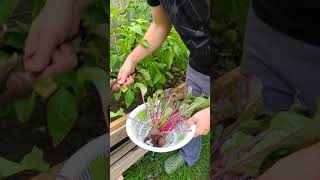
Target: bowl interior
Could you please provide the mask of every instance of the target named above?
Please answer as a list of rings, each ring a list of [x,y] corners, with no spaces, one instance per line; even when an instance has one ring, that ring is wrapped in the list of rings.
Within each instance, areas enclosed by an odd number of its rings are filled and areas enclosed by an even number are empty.
[[[144,110],[145,110],[146,106],[144,103],[133,110],[128,116],[132,118],[128,118],[126,124],[126,128],[129,138],[136,144],[141,147],[150,151],[159,152],[167,152],[175,150],[180,148],[189,142],[192,138],[194,134],[195,130],[195,126],[193,125],[189,128],[184,127],[183,124],[179,124],[173,132],[169,133],[166,137],[166,142],[164,146],[162,147],[155,147],[144,142],[145,137],[146,137],[151,129],[150,122],[151,120],[144,122],[140,122],[139,118],[137,117],[138,113]],[[184,131],[182,130],[187,130],[185,129],[189,129],[192,131]]]

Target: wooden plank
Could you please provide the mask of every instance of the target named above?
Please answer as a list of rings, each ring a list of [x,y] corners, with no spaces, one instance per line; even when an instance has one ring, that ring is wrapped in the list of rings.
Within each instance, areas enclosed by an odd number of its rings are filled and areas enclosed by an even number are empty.
[[[128,115],[124,115],[126,116],[121,117],[118,119],[110,123],[110,132],[112,132],[119,128],[120,127],[124,125],[125,125],[125,123],[128,117]]]
[[[112,165],[124,156],[131,150],[135,147],[137,146],[131,141],[128,141],[128,142],[124,144],[115,150],[116,151],[111,152],[110,157],[110,165]]]
[[[125,125],[122,126],[116,130],[112,132],[111,131],[110,138],[110,147],[112,147],[116,144],[122,140],[127,137],[127,134]]]
[[[30,180],[56,180],[56,176],[52,175],[54,174],[58,174],[62,167],[63,167],[63,163],[61,163],[53,167],[48,171],[51,173],[41,173],[36,176],[31,178]]]
[[[142,157],[147,153],[147,150],[140,148],[139,149],[138,147],[133,150],[132,150],[124,156],[118,161],[111,166],[110,170],[111,180],[115,180],[124,172],[135,163]]]

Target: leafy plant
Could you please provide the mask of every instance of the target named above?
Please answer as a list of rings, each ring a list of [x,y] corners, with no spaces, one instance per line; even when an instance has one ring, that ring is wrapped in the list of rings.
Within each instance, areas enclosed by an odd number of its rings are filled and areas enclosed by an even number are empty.
[[[133,119],[136,121],[145,124],[149,125],[152,129],[147,136],[144,141],[152,145],[157,147],[161,147],[165,144],[166,140],[166,136],[171,133],[189,131],[191,130],[176,130],[176,127],[192,116],[196,112],[204,108],[209,107],[210,103],[209,99],[202,97],[195,97],[191,96],[191,89],[188,95],[182,100],[177,98],[175,94],[168,95],[161,90],[158,90],[153,96],[148,98],[147,101],[145,110],[138,113],[138,119]],[[179,139],[184,139],[180,137]]]
[[[159,49],[151,55],[147,57],[136,66],[136,81],[134,85],[129,87],[127,90],[115,95],[115,99],[118,100],[124,93],[126,107],[129,107],[132,103],[134,99],[133,95],[139,90],[137,87],[143,87],[145,89],[162,89],[166,83],[174,79],[172,72],[184,74],[186,69],[188,57],[188,51],[181,40],[177,32],[173,29],[160,49]],[[142,0],[130,0],[124,5],[117,5],[117,7],[111,6],[111,13],[110,11],[111,19],[111,47],[110,45],[111,54],[110,65],[112,77],[117,77],[119,69],[130,52],[139,44],[146,48],[150,46],[149,42],[143,39],[144,34],[150,25],[151,21],[150,9],[146,2]]]
[[[28,170],[33,170],[43,172],[43,171],[47,171],[49,168],[49,164],[43,160],[43,153],[40,149],[35,146],[34,146],[31,152],[23,157],[23,158],[20,163],[15,162],[7,160],[7,159],[0,157],[0,177],[4,178],[23,171]]]

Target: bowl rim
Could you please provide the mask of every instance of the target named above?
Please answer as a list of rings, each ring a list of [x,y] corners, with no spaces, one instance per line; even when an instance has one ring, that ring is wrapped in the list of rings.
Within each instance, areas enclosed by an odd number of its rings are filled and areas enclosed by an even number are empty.
[[[127,118],[126,125],[126,131],[129,137],[135,144],[144,149],[155,152],[163,153],[172,151],[177,150],[181,148],[191,141],[194,136],[196,128],[195,124],[190,126],[191,132],[187,133],[187,137],[186,135],[185,138],[178,143],[173,146],[165,147],[153,147],[148,145],[144,143],[139,141],[133,134],[131,126],[130,126],[133,120],[129,118]],[[138,113],[145,109],[146,104],[142,104],[138,106],[129,114],[129,117],[133,118],[137,116]]]

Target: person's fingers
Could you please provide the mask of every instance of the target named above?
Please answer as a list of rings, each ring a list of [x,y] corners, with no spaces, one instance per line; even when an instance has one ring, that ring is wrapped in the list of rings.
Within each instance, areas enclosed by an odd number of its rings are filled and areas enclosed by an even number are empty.
[[[52,54],[55,48],[55,46],[54,41],[47,38],[46,38],[38,40],[40,41],[39,46],[32,59],[26,61],[25,64],[25,70],[31,72],[40,72],[49,64],[51,57]]]
[[[196,118],[192,117],[191,118],[187,120],[185,125],[188,129],[191,125],[196,124]]]
[[[31,29],[27,37],[24,50],[24,58],[27,60],[31,59],[30,57],[34,55],[35,52],[38,47],[39,43],[39,33],[37,28],[31,28]]]
[[[77,58],[71,47],[67,45],[63,46],[61,46],[61,48],[55,51],[54,55],[53,56],[52,64],[47,67],[43,73],[43,75],[46,75],[50,77],[55,77],[69,71],[75,67],[76,67],[77,63]]]
[[[121,68],[118,75],[118,83],[122,85],[123,84],[126,82],[129,75],[128,71],[126,70],[127,69]]]
[[[130,85],[134,83],[134,79],[132,75],[130,75],[129,77],[128,75],[126,82],[125,81],[124,85]]]

